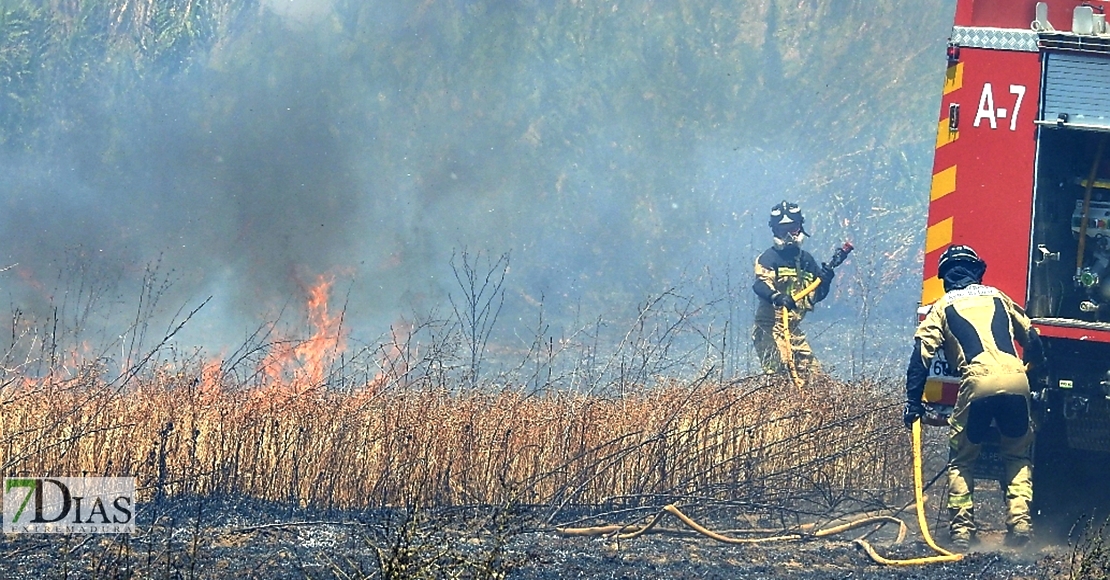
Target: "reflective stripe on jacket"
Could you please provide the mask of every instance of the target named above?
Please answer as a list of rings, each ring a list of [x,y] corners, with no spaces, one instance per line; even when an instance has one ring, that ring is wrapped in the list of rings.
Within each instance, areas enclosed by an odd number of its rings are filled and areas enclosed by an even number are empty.
[[[947,359],[961,376],[961,391],[967,390],[968,402],[992,395],[1009,393],[1029,396],[1029,386],[1023,363],[1015,348],[1015,342],[1024,347],[1030,343],[1031,323],[1024,310],[997,288],[979,284],[973,284],[965,288],[948,292],[935,302],[915,333],[915,338],[920,340],[920,356],[926,365],[940,348],[944,348]]]
[[[821,270],[819,265],[812,255],[796,246],[788,246],[781,249],[773,247],[763,252],[755,261],[755,270],[756,280],[752,288],[761,299],[757,308],[756,322],[773,322],[778,315],[777,310],[770,304],[770,297],[776,293],[793,294],[801,291],[812,282],[818,278]],[[793,319],[799,319],[817,303],[824,299],[829,291],[829,284],[823,283],[812,293],[798,302],[798,308],[791,313]]]

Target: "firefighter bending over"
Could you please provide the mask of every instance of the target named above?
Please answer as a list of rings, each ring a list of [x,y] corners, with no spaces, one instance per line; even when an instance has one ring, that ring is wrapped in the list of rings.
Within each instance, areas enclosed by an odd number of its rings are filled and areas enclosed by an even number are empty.
[[[799,325],[807,312],[827,296],[834,274],[833,269],[819,264],[811,254],[800,248],[808,234],[804,229],[804,218],[797,204],[783,201],[771,209],[769,223],[773,236],[774,245],[762,253],[755,262],[756,280],[752,288],[759,299],[755,315],[753,341],[764,373],[771,374],[787,371],[787,361],[792,359],[797,373],[803,376],[814,370],[816,366],[812,351]],[[797,300],[793,297],[818,278],[821,282],[814,292]],[[788,309],[788,327],[783,326],[782,308]],[[789,329],[789,343],[786,335]]]
[[[922,399],[931,360],[942,347],[947,360],[958,372],[960,381],[956,404],[949,421],[948,506],[950,539],[954,549],[965,551],[976,537],[973,502],[974,480],[973,468],[983,442],[988,439],[993,423],[1000,435],[999,453],[1004,465],[1003,488],[1007,506],[1007,545],[1018,546],[1026,544],[1032,535],[1029,505],[1032,498],[1031,446],[1033,439],[1029,409],[1030,389],[1025,362],[1017,355],[1014,342],[1023,346],[1026,361],[1036,365],[1043,361],[1043,349],[1037,333],[1024,311],[999,289],[981,284],[987,265],[969,246],[952,245],[939,257],[937,276],[943,280],[945,294],[935,302],[915,333],[915,342],[907,373],[904,421],[908,428],[924,414]]]

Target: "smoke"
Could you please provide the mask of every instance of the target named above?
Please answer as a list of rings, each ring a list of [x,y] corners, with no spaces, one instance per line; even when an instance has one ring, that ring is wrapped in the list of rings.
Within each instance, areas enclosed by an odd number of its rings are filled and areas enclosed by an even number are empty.
[[[152,276],[169,281],[159,295],[161,316],[167,320],[213,296],[177,340],[219,351],[233,346],[262,322],[298,311],[319,275],[331,276],[355,338],[370,341],[401,315],[443,306],[457,287],[449,263],[454,253],[512,254],[506,320],[526,325],[536,317],[539,297],[556,317],[630,312],[642,297],[708,269],[742,278],[767,242],[764,212],[785,197],[810,209],[819,258],[841,240],[832,238],[836,218],[821,213],[831,205],[809,185],[823,157],[814,127],[838,126],[815,110],[795,119],[777,91],[790,84],[791,51],[765,48],[774,36],[747,41],[719,28],[721,20],[709,7],[683,22],[650,1],[610,10],[548,2],[364,2],[271,0],[214,39],[155,72],[99,76],[62,95],[35,129],[35,144],[2,157],[0,244],[7,263],[17,263],[5,285],[12,307],[47,319],[61,302],[77,317],[73,297],[95,281],[104,328],[126,327],[135,316],[134,298]],[[936,79],[929,77],[898,91],[931,91]],[[928,159],[920,157],[907,171],[927,174]],[[938,22],[932,34],[941,45],[947,22]],[[911,138],[927,144],[929,123]]]
[[[282,17],[299,22],[311,22],[325,16],[332,10],[334,2],[330,0],[263,0],[263,5]]]

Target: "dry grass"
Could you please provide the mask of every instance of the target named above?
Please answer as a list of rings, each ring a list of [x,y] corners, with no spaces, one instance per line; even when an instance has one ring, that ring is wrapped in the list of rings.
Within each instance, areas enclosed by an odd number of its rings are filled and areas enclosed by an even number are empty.
[[[733,352],[707,311],[672,290],[643,304],[631,330],[617,332],[616,348],[607,353],[600,319],[555,342],[541,317],[534,339],[519,350],[485,343],[492,322],[463,312],[496,312],[500,292],[469,291],[452,319],[401,319],[382,342],[348,349],[341,316],[329,314],[325,299],[331,280],[322,280],[308,301],[307,340],[267,323],[223,361],[175,351],[169,341],[191,314],[155,344],[109,345],[98,356],[53,325],[13,325],[13,344],[0,367],[0,472],[5,476],[135,476],[140,487],[140,533],[71,548],[65,538],[22,537],[4,557],[27,569],[66,573],[70,565],[93,566],[100,571],[190,576],[232,554],[252,569],[270,554],[261,542],[239,549],[223,540],[241,534],[342,529],[343,547],[325,542],[293,559],[343,578],[446,577],[502,578],[524,556],[510,548],[519,533],[582,520],[629,521],[673,502],[694,507],[698,517],[780,526],[896,505],[907,483],[907,446],[890,444],[904,437],[891,387],[880,383],[847,384],[819,375],[800,390],[786,377],[727,378],[725,355]],[[472,269],[460,281],[468,289],[486,279]],[[307,512],[325,519],[301,521]],[[104,353],[122,349],[118,360]]]
[[[725,383],[710,380],[674,381],[614,397],[585,395],[563,390],[531,395],[511,387],[456,391],[414,383],[385,387],[375,382],[357,390],[298,389],[280,385],[245,388],[211,367],[190,372],[153,372],[123,390],[105,383],[91,366],[68,380],[11,380],[0,391],[0,464],[4,475],[134,475],[143,489],[160,494],[236,494],[321,507],[436,506],[515,503],[536,505],[632,504],[656,497],[695,496],[729,501],[776,503],[795,493],[822,494],[830,505],[847,496],[894,490],[905,484],[905,451],[889,443],[898,425],[891,398],[875,385],[850,385],[819,377],[804,389],[760,377]]]
[[[903,436],[892,388],[880,383],[847,384],[819,374],[799,390],[787,377],[726,378],[722,358],[729,350],[713,331],[712,314],[673,290],[643,303],[634,324],[608,357],[597,348],[602,336],[584,330],[555,346],[542,320],[528,352],[490,355],[524,361],[497,376],[480,373],[500,295],[507,257],[492,264],[485,276],[465,252],[460,285],[467,290],[455,307],[456,319],[400,321],[383,342],[349,352],[340,314],[328,313],[327,300],[331,279],[322,277],[307,301],[307,340],[286,340],[273,324],[263,326],[226,360],[205,360],[201,353],[185,357],[167,346],[175,329],[153,347],[138,345],[124,363],[55,346],[60,333],[28,325],[4,360],[26,360],[0,368],[0,472],[5,476],[134,476],[143,491],[137,501],[166,496],[249,497],[312,508],[433,508],[463,506],[540,506],[550,523],[566,508],[588,505],[615,510],[657,507],[671,501],[723,502],[761,512],[792,509],[801,498],[829,512],[843,503],[881,508],[906,489],[907,446],[890,444]]]

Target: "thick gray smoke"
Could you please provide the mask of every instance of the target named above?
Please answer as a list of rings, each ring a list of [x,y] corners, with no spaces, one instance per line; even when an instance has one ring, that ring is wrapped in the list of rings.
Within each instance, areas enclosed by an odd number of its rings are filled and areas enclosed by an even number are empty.
[[[835,9],[761,1],[684,3],[674,8],[648,0],[602,6],[543,2],[316,2],[272,0],[185,53],[143,65],[153,67],[113,78],[111,66],[89,68],[102,76],[81,81],[81,92],[55,91],[48,112],[19,127],[29,146],[8,148],[1,159],[0,251],[11,265],[3,282],[13,310],[44,321],[60,311],[68,323],[116,336],[137,317],[143,281],[153,282],[160,325],[213,297],[176,340],[219,352],[278,314],[297,320],[308,290],[322,276],[334,277],[332,311],[346,307],[345,323],[356,340],[371,341],[402,315],[443,307],[457,289],[450,265],[452,254],[511,255],[504,325],[531,324],[541,301],[556,320],[627,313],[646,296],[685,280],[728,279],[734,291],[747,292],[752,260],[768,243],[764,212],[783,197],[802,202],[815,237],[809,249],[821,260],[845,237],[886,244],[885,227],[899,228],[898,243],[913,248],[928,180],[933,122],[952,1],[906,2],[892,9],[853,1]],[[888,318],[913,311],[917,253],[901,251],[890,267],[906,271],[876,309]],[[834,309],[815,320],[825,329],[857,315],[862,298],[845,282]],[[907,29],[904,12],[932,15]],[[873,262],[900,249],[871,247]],[[876,214],[890,221],[867,225]]]

